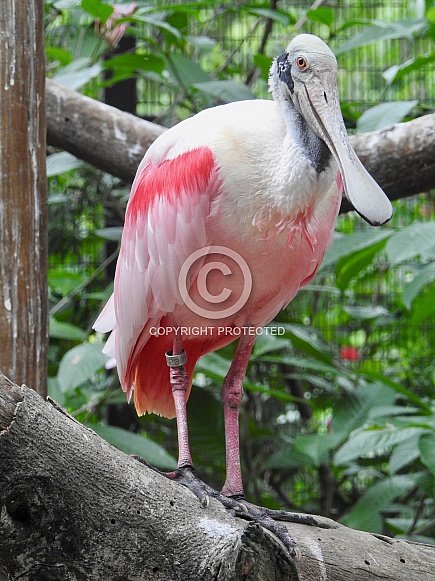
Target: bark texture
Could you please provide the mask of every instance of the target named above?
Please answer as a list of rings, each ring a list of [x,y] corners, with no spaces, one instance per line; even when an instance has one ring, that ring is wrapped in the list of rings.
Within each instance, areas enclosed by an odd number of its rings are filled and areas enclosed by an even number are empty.
[[[47,371],[47,252],[47,195],[45,161],[45,73],[43,66],[35,66],[35,63],[44,63],[43,0],[2,0],[0,24],[0,265],[0,367],[17,383],[26,382],[35,387],[41,394],[45,394]]]
[[[39,581],[43,580],[172,581],[276,581],[285,580],[318,581],[428,581],[435,578],[435,547],[354,531],[319,516],[319,528],[293,524],[288,526],[302,553],[302,559],[296,564],[277,540],[259,526],[231,516],[222,506],[212,499],[209,508],[203,509],[189,491],[118,451],[65,413],[54,402],[46,401],[25,386],[18,388],[0,374],[0,580]]]
[[[362,134],[350,137],[352,144],[361,160],[370,173],[382,187],[391,200],[407,197],[435,188],[435,112],[405,123],[395,124],[381,130]]]
[[[133,180],[136,170],[144,154],[150,145],[165,129],[158,125],[146,121],[94,100],[47,80],[47,123],[49,144],[67,151],[105,171],[128,182]],[[391,199],[403,198],[435,188],[435,114],[430,114],[406,123],[393,125],[381,130],[351,137],[352,144],[366,167]]]
[[[156,138],[164,131],[163,127],[151,123],[111,106],[82,95],[47,79],[46,88],[47,140],[48,144],[71,153],[77,157],[127,182],[133,181],[136,170],[145,152]]]

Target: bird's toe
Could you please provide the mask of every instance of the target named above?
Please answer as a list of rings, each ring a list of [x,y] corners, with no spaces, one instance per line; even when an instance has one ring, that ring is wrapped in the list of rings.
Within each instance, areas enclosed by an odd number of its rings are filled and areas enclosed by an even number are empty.
[[[231,497],[224,496],[220,493],[209,494],[218,500],[235,516],[256,522],[264,528],[268,530],[276,536],[286,547],[292,557],[296,560],[300,559],[301,554],[296,542],[289,533],[285,525],[278,521],[290,522],[314,526],[317,524],[315,519],[310,515],[295,513],[291,513],[281,510],[273,510],[257,506],[246,501],[243,496]]]
[[[174,471],[175,472],[166,473],[166,476],[171,479],[188,488],[198,499],[202,507],[206,508],[209,504],[209,495],[208,491],[209,487],[194,474],[194,470],[192,466],[183,466]]]

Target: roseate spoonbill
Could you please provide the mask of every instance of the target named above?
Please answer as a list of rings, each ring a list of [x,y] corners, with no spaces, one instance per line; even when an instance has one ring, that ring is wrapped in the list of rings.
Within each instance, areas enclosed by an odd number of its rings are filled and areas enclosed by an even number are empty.
[[[237,102],[206,110],[163,133],[148,150],[137,171],[126,212],[125,223],[112,296],[94,326],[98,332],[112,331],[104,350],[115,357],[122,387],[130,399],[134,387],[134,401],[138,414],[153,412],[169,417],[176,416],[179,447],[178,471],[169,475],[191,488],[205,506],[211,490],[194,476],[188,438],[186,406],[197,358],[230,343],[240,334],[235,356],[223,385],[223,396],[227,473],[221,493],[215,493],[223,503],[257,520],[280,536],[295,555],[295,544],[284,527],[271,519],[285,517],[283,511],[267,511],[244,502],[239,453],[238,416],[243,394],[243,380],[258,328],[268,324],[312,278],[319,267],[332,234],[343,190],[359,214],[373,226],[387,222],[393,213],[389,200],[359,161],[348,140],[339,105],[336,57],[324,42],[313,35],[301,34],[291,41],[284,53],[273,61],[270,72],[270,90],[274,99]],[[302,518],[291,514],[289,520]]]

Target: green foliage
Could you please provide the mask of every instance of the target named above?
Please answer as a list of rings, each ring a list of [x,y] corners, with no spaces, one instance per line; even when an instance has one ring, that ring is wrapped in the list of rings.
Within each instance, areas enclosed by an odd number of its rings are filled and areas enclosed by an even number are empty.
[[[435,234],[433,200],[419,198],[413,210],[398,202],[392,223],[380,229],[361,229],[356,216],[341,217],[337,234],[316,277],[257,339],[245,382],[246,395],[241,417],[242,460],[248,498],[261,504],[322,513],[357,528],[434,542],[435,424],[433,350],[435,329],[428,320],[435,312]],[[54,79],[98,99],[103,89],[125,79],[136,78],[139,97],[138,112],[168,126],[205,107],[235,100],[267,96],[267,76],[272,56],[293,33],[296,22],[300,32],[315,31],[330,40],[344,69],[356,54],[362,64],[368,57],[377,59],[368,65],[381,71],[374,82],[360,75],[361,100],[377,103],[361,115],[362,102],[343,104],[344,117],[359,131],[371,130],[420,114],[423,108],[406,90],[406,81],[424,73],[428,81],[434,73],[426,68],[434,61],[435,10],[429,1],[411,19],[382,22],[369,7],[358,8],[364,18],[343,20],[340,8],[297,9],[293,3],[281,3],[279,10],[257,1],[239,4],[212,1],[148,4],[140,0],[136,11],[119,17],[114,26],[127,25],[127,33],[136,37],[136,48],[116,55],[107,28],[115,15],[110,4],[99,0],[46,0],[46,38],[48,70]],[[63,152],[48,152],[50,224],[50,394],[79,419],[126,453],[135,453],[162,469],[174,469],[177,450],[174,422],[152,416],[138,418],[126,402],[115,373],[105,368],[106,358],[101,352],[104,338],[93,332],[91,326],[112,289],[113,272],[106,272],[115,258],[129,188]],[[225,468],[223,421],[219,392],[234,353],[233,344],[199,361],[189,404],[190,438],[198,473],[217,488],[222,484]],[[400,48],[392,64],[385,64],[392,38]],[[419,41],[425,41],[425,54],[413,50]],[[221,37],[234,37],[233,43],[223,44]],[[377,50],[363,52],[368,44]]]
[[[119,449],[130,455],[136,455],[142,458],[146,458],[149,463],[154,466],[163,470],[172,470],[176,469],[177,465],[175,458],[166,452],[162,446],[160,446],[153,441],[143,435],[136,434],[117,427],[100,424],[93,424],[89,426],[103,438]]]
[[[360,133],[377,130],[395,123],[401,122],[410,112],[417,105],[418,101],[414,100],[410,101],[398,101],[382,103],[367,110],[361,115],[357,121],[357,132]]]

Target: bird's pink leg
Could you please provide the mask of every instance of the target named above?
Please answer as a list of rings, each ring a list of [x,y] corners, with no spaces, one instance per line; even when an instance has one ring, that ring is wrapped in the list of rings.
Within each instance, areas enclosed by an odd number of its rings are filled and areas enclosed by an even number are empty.
[[[209,505],[209,496],[206,490],[205,484],[200,481],[194,474],[194,470],[189,446],[187,416],[186,404],[187,400],[187,392],[189,380],[184,364],[187,360],[186,355],[182,347],[181,337],[176,335],[174,339],[173,348],[172,352],[166,353],[166,360],[170,368],[170,381],[175,407],[177,426],[178,445],[179,451],[177,471],[165,474],[170,478],[189,488],[198,498],[203,506]]]
[[[217,495],[218,500],[226,507],[233,510],[237,515],[253,520],[274,533],[288,548],[292,556],[299,558],[300,552],[286,528],[275,520],[302,523],[312,525],[317,523],[310,515],[303,515],[288,513],[284,511],[265,509],[244,501],[244,492],[241,474],[239,443],[239,427],[238,423],[239,411],[243,395],[243,382],[251,353],[255,340],[255,336],[246,335],[240,339],[235,355],[223,385],[223,396],[225,431],[226,449],[226,463],[227,471],[226,480],[221,494]],[[213,493],[209,494],[216,497]]]
[[[189,447],[187,422],[186,401],[188,378],[184,365],[186,359],[180,336],[175,336],[172,352],[166,353],[166,359],[170,369],[170,378],[176,413],[179,450],[178,466],[176,472],[166,473],[166,476],[189,488],[198,498],[204,507],[208,505],[210,496],[216,499],[235,514],[258,523],[279,537],[287,547],[292,555],[298,557],[299,552],[294,541],[284,526],[278,523],[274,519],[307,524],[317,524],[311,515],[302,515],[261,508],[246,502],[244,496],[240,462],[238,416],[243,394],[243,381],[256,336],[245,336],[240,339],[234,358],[224,382],[223,389],[227,474],[225,483],[221,493],[214,490],[195,476]]]
[[[183,364],[170,367],[170,380],[175,407],[176,415],[179,454],[178,459],[178,468],[182,468],[188,466],[193,467],[188,438],[188,430],[186,404],[186,398],[188,386],[188,375]],[[183,353],[181,337],[177,335],[174,340],[172,353],[170,356],[174,361],[174,357],[183,355]]]
[[[223,495],[233,497],[243,497],[244,493],[241,473],[239,439],[239,412],[243,396],[243,382],[249,360],[255,340],[255,335],[253,336],[244,336],[239,341],[234,358],[223,384],[222,396],[224,409],[225,435],[226,451],[226,480],[222,490]]]

